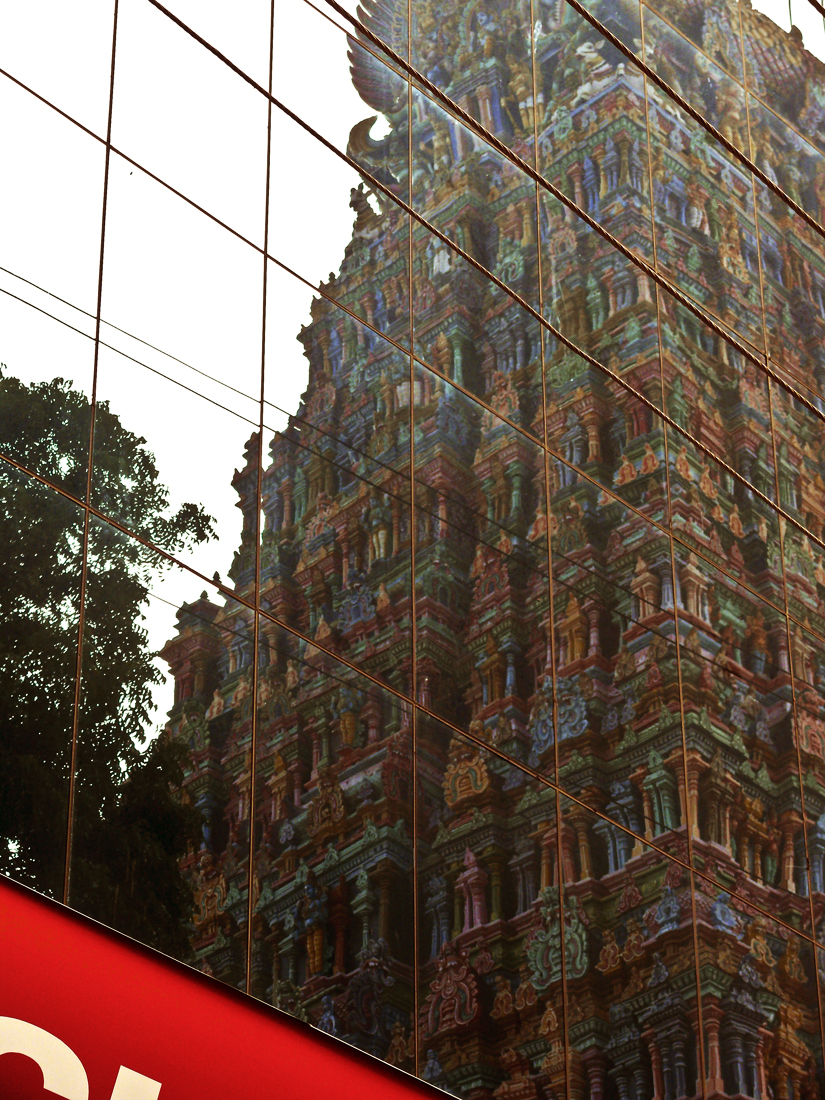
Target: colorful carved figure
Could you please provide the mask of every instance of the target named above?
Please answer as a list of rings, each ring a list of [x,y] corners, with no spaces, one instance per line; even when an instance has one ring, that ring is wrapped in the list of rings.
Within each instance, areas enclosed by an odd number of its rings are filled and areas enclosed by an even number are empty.
[[[295,923],[297,934],[305,940],[307,956],[307,970],[309,977],[321,973],[324,968],[324,953],[327,912],[327,904],[325,894],[314,877],[310,872],[304,884],[303,892],[295,911]]]

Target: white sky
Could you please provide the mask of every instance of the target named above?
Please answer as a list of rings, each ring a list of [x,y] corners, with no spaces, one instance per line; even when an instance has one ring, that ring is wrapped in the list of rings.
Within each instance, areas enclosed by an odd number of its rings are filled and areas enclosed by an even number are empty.
[[[789,31],[793,22],[802,32],[805,48],[825,62],[825,28],[822,15],[806,0],[756,0],[752,0],[753,8],[768,16],[785,30]]]
[[[201,546],[186,560],[208,576],[226,573],[239,540],[239,515],[230,479],[256,422],[261,360],[262,261],[260,254],[116,154],[111,163],[102,305],[103,341],[147,365],[141,366],[112,350],[101,349],[97,397],[109,400],[126,428],[146,437],[175,507],[187,500],[201,503],[216,519],[221,539]],[[263,245],[267,114],[264,99],[145,0],[120,0],[112,144],[258,245]],[[0,271],[0,286],[92,335],[97,288],[104,157],[101,144],[4,77],[0,77],[0,265],[79,307],[69,308]],[[0,67],[100,135],[106,134],[113,0],[27,0],[0,5]],[[313,283],[338,269],[353,224],[348,195],[358,176],[280,112],[274,112],[269,251]],[[273,93],[342,150],[352,125],[373,113],[350,86],[345,36],[301,0],[278,0]],[[0,359],[25,382],[63,376],[90,393],[93,342],[0,293]],[[306,380],[305,361],[295,335],[309,317],[310,289],[270,265],[267,356],[267,426],[274,430],[285,422],[275,407],[294,412]],[[270,0],[166,0],[168,7],[264,86],[267,82]],[[790,0],[807,46],[825,59],[823,20],[805,0]],[[158,585],[157,595],[174,606],[197,597],[204,584],[178,570]],[[159,648],[174,633],[173,607],[153,601],[146,622],[152,645]],[[754,6],[788,27],[788,0],[754,0]],[[115,325],[199,369],[200,375],[110,327]]]

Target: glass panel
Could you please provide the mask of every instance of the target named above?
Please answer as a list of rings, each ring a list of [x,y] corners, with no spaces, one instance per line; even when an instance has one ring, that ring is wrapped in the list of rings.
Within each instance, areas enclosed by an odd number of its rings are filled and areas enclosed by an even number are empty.
[[[577,346],[587,350],[596,359],[657,405],[661,406],[661,394],[655,290],[648,276],[595,233],[566,215],[560,203],[543,192],[540,196],[542,256],[543,308],[546,319]],[[619,234],[630,247],[636,247],[629,237]]]
[[[818,633],[825,635],[825,570],[822,547],[797,527],[783,522],[783,532],[784,569],[787,588],[788,610],[793,617]]]
[[[586,1095],[610,1095],[611,1085],[619,1096],[693,1096],[702,1094],[698,1020],[696,1012],[696,963],[692,927],[692,893],[689,873],[683,865],[637,841],[631,849],[632,840],[622,829],[563,798],[558,863],[564,885],[563,908],[559,904],[558,886],[542,891],[541,924],[530,955],[554,976],[561,977],[561,962],[564,958],[570,1074]],[[550,934],[561,930],[564,951],[554,958]],[[667,848],[684,860],[684,841],[674,838]]]
[[[3,286],[93,336],[98,284],[104,172],[104,146],[3,76],[0,82],[0,141],[12,169],[4,174],[2,189]],[[47,300],[32,297],[38,286],[54,297]],[[37,285],[26,291],[25,285],[10,278],[14,274]],[[83,311],[93,314],[90,320]]]
[[[819,407],[825,392],[825,357],[821,347],[825,328],[825,240],[798,217],[779,199],[758,183],[760,240],[764,275],[765,321],[770,359],[779,373]]]
[[[544,452],[527,437],[424,368],[416,368],[415,452],[417,661],[419,701],[438,714],[469,729],[521,761],[526,758],[529,701],[547,671],[546,623],[549,606],[548,564],[546,542],[547,523]]]
[[[245,0],[231,11],[219,0],[170,0],[163,4],[185,24],[217,49],[264,88],[268,87],[271,0]],[[291,26],[300,13],[296,10],[289,13],[288,21],[284,19],[283,9],[276,9],[282,20]],[[288,8],[298,9],[306,5],[295,3]]]
[[[732,145],[746,155],[750,155],[747,107],[741,84],[741,59],[738,40],[738,15],[735,2],[730,13],[721,12],[724,5],[707,5],[703,48],[714,56],[713,61],[695,45],[643,4],[646,60],[653,70]],[[651,82],[648,93],[667,111],[669,97]],[[728,38],[720,35],[721,26],[729,27],[732,21],[735,31]],[[663,10],[663,14],[673,22],[673,11]],[[735,73],[737,80],[731,79],[725,70]]]
[[[822,431],[822,418],[816,411],[790,395],[782,386],[772,382],[774,425],[777,441],[780,498],[783,508],[816,538],[822,539],[825,514],[823,510],[822,479],[823,471],[819,454],[819,443]],[[805,547],[805,553],[809,558],[819,551],[816,546]],[[821,402],[819,398],[807,392],[806,396],[817,408]]]
[[[381,116],[378,129],[406,121],[407,99],[407,72],[371,40],[354,36],[351,24],[330,6],[301,0],[288,0],[284,7],[276,10],[276,26],[280,15],[285,33],[275,36],[273,52],[273,95],[300,116],[302,120],[342,150],[347,147],[347,139],[358,118],[365,113],[365,104]],[[406,8],[400,4],[393,23],[395,50],[404,61],[407,57]],[[296,44],[310,39],[314,45],[311,54],[296,48]],[[376,33],[366,12],[362,11],[365,23]]]
[[[534,124],[543,122],[544,96],[540,89],[534,104],[534,91],[531,34],[531,5],[520,0],[507,0],[497,5],[477,6],[469,15],[462,15],[452,4],[415,0],[412,5],[413,29],[411,48],[411,64],[440,88],[469,115],[533,165]]]
[[[86,0],[81,7],[65,5],[61,0],[35,0],[24,5],[4,6],[0,16],[0,67],[105,139],[108,113],[114,21],[114,0]],[[5,108],[2,113],[4,122],[10,122]],[[70,161],[64,161],[63,174]],[[6,173],[4,187],[10,182]],[[23,163],[16,161],[18,171]]]
[[[559,958],[558,927],[546,930],[540,919],[540,901],[551,885],[556,833],[556,793],[490,752],[419,713],[416,727],[418,774],[418,871],[420,1076],[455,1096],[470,1097],[506,1088],[510,1095],[538,1096],[536,1081],[552,1084],[555,1095],[564,1095],[564,1034],[560,975],[548,972],[546,956]]]
[[[640,22],[640,8],[638,0],[583,0],[582,6],[625,45],[630,49],[638,51],[641,43]],[[599,48],[598,39],[593,43]],[[573,18],[573,9],[569,18]]]
[[[825,148],[819,149],[807,141],[777,115],[753,96],[749,96],[749,108],[754,161],[792,199],[821,224],[825,224]],[[810,140],[817,139],[815,133]]]
[[[533,422],[540,385],[540,322],[469,262],[420,227],[415,226],[413,284],[417,354],[442,374],[487,400],[496,411],[527,425],[541,438],[543,425]],[[431,151],[433,173],[413,175],[413,206],[482,267],[493,273],[536,312],[539,308],[537,253],[536,185],[505,158],[419,92],[414,92],[414,106],[422,128],[422,148]]]
[[[135,169],[134,176],[122,160],[113,157],[102,309],[107,321],[99,360],[92,500],[102,511],[170,552],[180,552],[207,576],[229,571],[238,542],[237,494],[242,498],[243,524],[254,545],[258,456],[257,432],[260,418],[263,260],[256,252]],[[222,551],[207,546],[211,531],[203,512],[214,518],[218,537],[230,539]],[[186,512],[185,504],[193,500],[204,507]]]
[[[99,143],[5,78],[0,78],[0,141],[12,168],[4,174],[0,233],[4,242],[0,277],[0,312],[2,316],[2,396],[0,400],[0,450],[81,498],[86,498],[90,419],[88,402],[92,393],[95,321],[100,255],[104,150]]]
[[[651,145],[658,263],[662,271],[681,289],[740,336],[759,347],[763,344],[760,273],[751,176],[743,167],[672,102],[653,98],[650,105]],[[739,100],[741,118],[746,118],[743,88],[731,85]]]
[[[688,38],[711,59],[741,81],[743,70],[738,0],[718,0],[696,3],[689,0],[651,0],[650,6],[671,23],[680,33]]]
[[[675,644],[672,562],[669,539],[606,493],[597,501],[593,490],[580,481],[553,496],[553,513],[557,523],[552,539],[556,660],[556,735],[558,739],[559,785],[599,809],[608,801],[628,826],[650,838],[683,826],[683,813],[676,793],[683,785],[684,766]],[[538,708],[531,724],[531,763],[543,762],[553,734],[546,736]]]
[[[419,226],[414,229],[413,283],[416,355],[441,375],[481,398],[498,414],[519,425],[536,438],[543,439],[544,421],[541,403],[541,325],[537,318],[471,264]],[[537,296],[533,276],[519,258],[519,231],[511,242],[516,260],[508,269],[515,279],[504,279],[505,248],[504,237],[498,244],[501,260],[476,252],[474,258],[496,268],[503,281],[514,284],[515,291],[537,308]],[[524,215],[528,231],[533,212],[525,198]],[[467,236],[462,245],[472,253],[475,248]]]
[[[772,506],[751,490],[748,483],[734,476],[680,433],[668,428],[671,503],[674,535],[681,545],[680,556],[686,557],[690,549],[725,568],[729,573],[772,602],[783,605],[784,597],[781,586],[783,574],[779,520]],[[744,449],[735,457],[751,471],[754,479],[772,489],[772,470],[768,464],[767,449],[762,442],[756,449],[756,461]]]
[[[409,49],[408,7],[406,3],[387,5],[378,4],[371,0],[361,3],[357,0],[336,0],[336,3],[396,53],[404,61],[408,61]],[[335,21],[348,33],[352,33],[353,25],[328,4],[318,5],[325,14]],[[360,36],[363,43],[371,49],[381,51],[372,42]],[[426,15],[422,16],[414,12],[414,27],[416,19],[426,19]],[[373,88],[378,97],[383,96],[379,87]],[[376,109],[382,110],[379,104],[375,104]]]
[[[92,390],[94,343],[89,337],[75,333],[21,301],[0,294],[0,323],[3,331],[2,354],[6,362],[0,364],[0,452],[82,500],[86,498],[91,416],[89,396]]]
[[[335,75],[347,59],[345,34],[313,12],[307,22],[330,64],[319,71],[305,68],[289,86],[278,79],[274,92],[330,144],[330,149],[276,106],[272,115],[269,242],[270,255],[393,338],[409,346],[409,237],[408,216],[374,183],[335,152],[346,153],[358,167],[406,203],[409,185],[406,83],[376,57],[362,50],[351,63],[353,88],[335,82]],[[382,113],[359,121],[368,108]],[[278,48],[285,54],[290,39]],[[283,71],[291,72],[292,60]]]
[[[117,55],[111,140],[117,148],[257,245],[262,245],[264,223],[267,122],[266,99],[152,5],[136,0],[122,0],[119,6]]]
[[[325,298],[317,297],[311,302],[311,323],[300,330],[300,348],[295,340],[296,316],[289,308],[298,288],[308,297],[304,286],[270,263],[267,291],[267,363],[264,414],[265,439],[271,439],[263,485],[262,600],[279,619],[382,676],[385,671],[391,679],[410,662],[410,562],[413,525],[410,508],[410,359],[403,353]]]
[[[637,68],[569,5],[539,4],[536,31],[537,78],[541,96],[546,102],[543,119],[538,116],[539,168],[543,176],[622,242],[652,262],[653,257],[648,146],[644,78]],[[622,40],[638,49],[641,37],[638,5],[610,0],[589,5],[593,14]]]
[[[118,156],[111,157],[102,306],[102,339],[113,348],[148,362],[159,371],[214,398],[216,402],[256,421],[260,396],[263,259],[259,253]]]
[[[414,1018],[414,951],[412,722],[411,708],[395,696],[262,618],[260,626],[257,727],[257,827],[253,901],[252,992],[262,999],[378,1057],[411,1069],[415,1048],[410,1026]],[[237,831],[233,792],[226,813],[231,839]],[[232,790],[241,786],[243,775],[227,756],[225,764],[237,774]]]
[[[197,854],[209,842],[208,794],[192,784],[186,738],[203,738],[196,729],[181,729],[181,703],[207,696],[222,632],[214,588],[177,613],[180,626],[191,640],[190,658],[175,690],[164,661],[175,661],[174,643],[163,644],[183,597],[203,587],[203,581],[94,517],[90,522],[72,855],[69,902],[94,918],[183,961],[195,962],[190,939],[192,924],[203,933],[208,918],[210,934],[236,936],[229,912],[224,913],[226,890],[215,869]],[[243,941],[230,950],[240,957],[240,967],[217,975],[235,985],[243,978]]]
[[[726,889],[747,898],[783,920],[808,931],[810,924],[808,908],[797,751],[794,740],[793,711],[786,619],[778,610],[676,543],[680,596],[680,670],[687,753],[687,791],[695,865]],[[779,584],[775,596],[782,601]]]
[[[668,411],[677,425],[771,500],[775,495],[770,441],[771,415],[767,376],[762,356],[758,366],[706,325],[671,295],[663,291],[660,295],[662,346]],[[728,475],[720,482],[721,472],[714,480],[732,492],[733,484]],[[670,446],[678,453],[685,441],[675,434]],[[713,490],[703,485],[702,493],[713,500]]]
[[[696,907],[701,997],[701,1013],[705,1050],[706,1086],[709,1094],[754,1096],[779,1095],[793,1096],[816,1095],[822,1071],[822,1047],[816,961],[811,943],[723,890],[719,890],[696,877]]]
[[[823,641],[821,636],[803,628],[798,622],[792,622],[790,645],[795,691],[795,726],[805,812],[799,815],[805,822],[805,847],[802,851],[802,838],[798,838],[800,854],[807,857],[810,870],[810,888],[813,893],[813,900],[816,934],[820,942],[825,942],[825,929],[821,917],[825,888],[825,778],[822,773],[822,761],[825,754],[825,723],[823,719],[823,694],[825,690],[825,670],[822,663]],[[790,550],[786,539],[786,554]],[[804,622],[810,625],[807,615]]]
[[[635,507],[645,512],[667,496],[663,424],[654,411],[612,377],[613,369],[596,368],[545,331],[545,352],[548,447],[573,465]],[[660,365],[655,345],[640,353],[638,365],[625,373],[624,382],[643,390],[654,406],[661,407]]]
[[[724,574],[677,541],[674,545],[677,570],[680,576],[679,605],[691,617],[712,626],[720,639],[725,636],[722,645],[724,660],[717,658],[723,665],[732,659],[735,665],[776,687],[776,677],[787,682],[790,671],[785,617],[778,609],[784,607],[781,586],[781,576],[774,575],[773,601],[768,603],[735,579],[742,572],[729,567],[730,572]],[[712,649],[716,656],[719,644],[718,640]]]
[[[81,511],[67,499],[4,463],[0,463],[0,539],[4,547],[3,583],[0,587],[0,637],[0,680],[3,690],[3,739],[0,778],[0,872],[50,896],[62,898],[66,850],[71,750],[74,711],[83,544],[83,519]]]
[[[256,535],[256,508],[260,454],[258,423],[221,407],[207,397],[113,351],[102,349],[99,364],[98,396],[92,480],[92,503],[105,514],[166,551],[184,558],[189,565],[219,582],[221,574],[227,575],[244,589],[254,586],[254,550]],[[181,463],[181,454],[198,455],[197,461]],[[129,399],[128,394],[140,393],[140,404]],[[228,472],[236,462],[239,467],[232,478]]]
[[[797,754],[794,742],[793,715],[788,688],[770,691],[757,681],[735,674],[731,660],[703,653],[693,624],[684,624],[694,632],[693,646],[686,635],[682,650],[682,682],[686,708],[685,725],[689,749],[688,782],[695,818],[693,850],[694,866],[721,887],[753,903],[793,927],[810,935],[810,914]]]
[[[766,4],[762,1],[742,6],[742,17],[745,40],[746,78],[751,91],[769,104],[771,109],[781,115],[807,139],[815,142],[825,151],[823,135],[824,106],[821,97],[825,55],[822,49],[822,20],[807,2],[799,4],[794,2],[793,13],[795,26],[781,25],[788,15],[788,4],[771,4],[767,14],[762,14]]]

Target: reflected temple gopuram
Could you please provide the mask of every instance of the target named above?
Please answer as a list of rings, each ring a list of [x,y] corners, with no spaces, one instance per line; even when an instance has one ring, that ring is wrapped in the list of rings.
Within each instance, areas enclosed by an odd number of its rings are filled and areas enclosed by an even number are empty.
[[[178,611],[178,632],[162,651],[177,684],[167,732],[191,746],[185,796],[207,816],[202,845],[182,865],[195,893],[191,943],[201,970],[239,986],[249,966],[253,994],[455,1095],[476,1100],[631,1100],[726,1096],[804,1100],[822,1095],[821,949],[825,944],[825,234],[825,66],[746,0],[688,0],[640,7],[629,0],[422,2],[370,1],[359,16],[373,38],[348,26],[352,81],[372,113],[388,120],[380,138],[372,117],[354,126],[346,153],[363,177],[351,196],[355,226],[339,270],[322,286],[299,338],[310,370],[305,395],[284,430],[253,436],[234,479],[245,528],[224,600],[206,596]]]

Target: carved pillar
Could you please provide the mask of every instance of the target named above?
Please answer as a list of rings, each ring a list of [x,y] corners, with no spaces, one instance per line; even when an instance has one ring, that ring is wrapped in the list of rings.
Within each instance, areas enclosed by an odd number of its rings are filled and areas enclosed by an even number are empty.
[[[582,188],[582,166],[578,163],[574,163],[568,168],[567,173],[573,187],[575,200],[576,204],[581,208],[585,208],[586,204]]]
[[[724,1087],[720,1051],[719,1029],[723,1016],[721,1009],[716,1005],[708,1004],[703,1010],[703,1024],[707,1042],[706,1082],[708,1095],[724,1092]]]
[[[744,1054],[741,1036],[735,1033],[728,1035],[726,1047],[727,1059],[733,1071],[736,1085],[736,1091],[741,1094],[746,1095],[747,1087],[745,1073]]]
[[[687,806],[688,816],[683,819],[689,826],[691,836],[699,839],[699,788],[700,772],[704,765],[700,754],[693,750],[689,750],[686,763],[687,777]]]
[[[288,767],[288,772],[291,782],[293,801],[296,807],[300,807],[303,789],[303,778],[304,766],[301,761],[297,761]]]
[[[781,822],[782,842],[780,861],[780,886],[789,892],[796,893],[796,886],[794,876],[795,850],[794,838],[798,828],[799,820],[795,813],[791,816],[784,816]]]
[[[681,823],[687,824],[688,820],[688,811],[686,785],[684,771],[677,759],[673,761],[669,758],[667,762],[675,765],[674,769],[676,776]],[[666,829],[667,823],[663,806],[662,823]]]
[[[648,1030],[642,1033],[642,1038],[647,1042],[650,1053],[653,1077],[653,1095],[652,1100],[665,1100],[665,1092],[663,1070],[662,1055],[653,1030]]]
[[[443,492],[439,492],[438,497],[438,537],[442,539],[447,537],[448,530],[447,515],[447,500],[446,496]]]
[[[605,1085],[605,1069],[604,1056],[601,1051],[593,1047],[582,1055],[582,1060],[587,1076],[590,1100],[603,1100]]]
[[[587,823],[582,817],[574,817],[572,822],[577,838],[582,880],[592,877],[592,871],[590,861],[590,853]]]
[[[479,85],[476,89],[479,107],[480,120],[482,124],[488,131],[493,132],[497,129],[493,118],[491,102],[491,88],[487,85]]]
[[[637,276],[638,296],[640,301],[651,301],[650,281],[648,276],[642,270],[637,270]]]
[[[457,385],[464,386],[464,381],[463,377],[464,355],[463,339],[459,336],[455,335],[450,338],[450,344],[452,351],[452,378]]]
[[[334,945],[334,954],[333,963],[334,973],[343,973],[346,969],[345,961],[346,932],[349,921],[349,911],[347,901],[347,889],[345,877],[342,875],[336,888],[330,891],[330,924],[333,931]]]
[[[494,922],[501,919],[502,915],[502,858],[497,852],[488,856],[487,861],[490,870],[491,892],[491,905],[490,920]]]
[[[790,673],[787,632],[785,627],[780,626],[771,631],[776,649],[778,666],[781,671],[786,673]]]
[[[393,555],[397,554],[400,549],[400,502],[394,497],[392,505],[392,551]]]
[[[773,1040],[773,1033],[765,1028],[759,1028],[759,1038],[755,1053],[755,1081],[757,1093],[757,1100],[767,1100],[768,1094],[768,1085],[764,1060],[764,1050]]]
[[[585,418],[583,415],[582,419],[586,431],[588,447],[588,451],[587,462],[602,462],[601,445],[599,434],[599,426],[595,419],[591,417]]]
[[[342,576],[342,585],[346,587],[349,573],[349,561],[350,545],[346,533],[342,533],[341,538]]]
[[[611,316],[617,312],[617,300],[614,282],[613,272],[609,270],[604,273],[601,280],[607,290],[609,305],[609,313]]]
[[[283,526],[288,528],[293,524],[293,487],[290,481],[285,481],[282,486],[283,508]]]
[[[453,904],[453,923],[452,938],[454,939],[460,935],[462,931],[462,922],[463,916],[462,903],[464,899],[463,892],[458,882],[459,876],[458,874],[454,885]]]
[[[578,880],[575,863],[575,833],[566,825],[562,825],[561,841],[562,849],[561,853],[562,873],[566,882],[574,882]]]
[[[688,1094],[686,1074],[687,1068],[687,1062],[684,1037],[679,1033],[675,1033],[672,1040],[673,1062],[677,1098],[685,1098]]]
[[[555,863],[556,835],[554,826],[549,824],[541,838],[541,864],[540,889],[544,889],[556,884]]]
[[[644,836],[645,840],[653,840],[653,827],[654,817],[652,801],[648,788],[644,787],[642,791],[643,808],[644,818]]]
[[[392,867],[384,865],[379,871],[377,876],[379,888],[379,901],[378,934],[380,938],[389,943],[389,918],[390,914],[392,881],[394,876]]]
[[[599,655],[599,616],[600,610],[597,604],[590,602],[585,605],[585,610],[589,624],[588,657]]]

